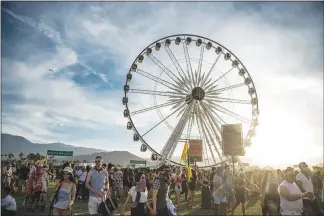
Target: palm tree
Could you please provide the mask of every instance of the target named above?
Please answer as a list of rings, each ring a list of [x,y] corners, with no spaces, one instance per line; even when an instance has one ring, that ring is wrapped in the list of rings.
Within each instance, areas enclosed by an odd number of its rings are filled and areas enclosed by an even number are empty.
[[[21,161],[24,159],[24,153],[22,152],[17,156],[19,156]]]
[[[15,157],[14,156],[14,154],[10,153],[9,152],[8,157],[10,162],[11,162],[11,158]]]

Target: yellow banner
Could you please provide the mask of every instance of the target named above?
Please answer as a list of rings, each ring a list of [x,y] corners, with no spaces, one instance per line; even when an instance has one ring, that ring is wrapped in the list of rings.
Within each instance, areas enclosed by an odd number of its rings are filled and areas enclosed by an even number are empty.
[[[191,167],[189,163],[189,152],[188,145],[189,144],[185,143],[183,151],[181,157],[181,163],[185,165],[186,165],[188,171],[187,175],[188,177],[189,182],[192,175],[191,168]]]
[[[188,145],[189,144],[185,143],[181,157],[181,162],[185,163],[185,165],[189,164],[185,162],[188,162],[185,160],[189,159],[187,158],[189,153],[188,149]]]

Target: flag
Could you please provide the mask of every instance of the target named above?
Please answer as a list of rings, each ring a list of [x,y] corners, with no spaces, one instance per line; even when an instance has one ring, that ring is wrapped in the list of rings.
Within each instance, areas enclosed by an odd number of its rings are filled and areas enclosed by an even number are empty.
[[[185,143],[183,151],[181,157],[181,163],[185,165],[186,165],[188,172],[188,179],[189,181],[192,175],[191,170],[191,166],[189,160],[189,150],[188,145],[189,144]]]

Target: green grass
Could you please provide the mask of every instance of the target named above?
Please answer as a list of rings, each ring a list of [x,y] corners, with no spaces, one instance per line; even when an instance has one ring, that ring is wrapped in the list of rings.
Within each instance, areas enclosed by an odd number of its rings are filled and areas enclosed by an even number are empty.
[[[187,207],[187,203],[182,196],[180,207],[180,211],[177,215],[213,215],[211,211],[202,209],[200,207],[200,198],[201,200],[200,192],[197,192],[195,198],[195,205],[193,210]],[[49,208],[46,209],[45,212],[41,212],[38,208],[34,213],[30,213],[26,212],[22,204],[24,198],[23,196],[19,196],[13,195],[16,199],[17,204],[18,208],[17,216],[37,216],[48,215]],[[261,213],[260,200],[255,199],[253,200],[247,200],[246,205],[246,215],[260,215]],[[87,201],[76,201],[73,206],[73,215],[87,215],[88,213],[87,205]],[[48,198],[54,193],[54,184],[50,183],[48,190]],[[123,196],[122,198],[120,206],[114,215],[120,215],[120,210],[124,202]],[[242,215],[242,214],[240,205],[235,211],[235,215]],[[48,201],[48,208],[50,205],[51,201]],[[174,198],[174,196],[171,197]],[[130,214],[129,212],[126,212]]]

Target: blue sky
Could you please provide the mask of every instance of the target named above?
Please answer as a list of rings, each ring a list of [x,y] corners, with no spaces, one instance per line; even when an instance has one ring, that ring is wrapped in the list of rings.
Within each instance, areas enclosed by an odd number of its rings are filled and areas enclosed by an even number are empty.
[[[34,142],[62,142],[79,146],[94,147],[107,150],[128,150],[139,155],[139,144],[132,141],[132,133],[126,130],[126,121],[122,115],[123,108],[121,101],[126,74],[133,60],[144,47],[157,39],[171,34],[184,33],[198,34],[212,39],[222,44],[235,53],[249,70],[256,86],[260,102],[260,128],[253,144],[247,151],[247,157],[255,161],[276,165],[265,152],[290,151],[293,156],[278,155],[283,158],[282,163],[294,163],[300,160],[322,159],[323,147],[323,5],[319,3],[251,3],[227,3],[223,2],[211,3],[154,3],[66,2],[28,2],[2,3],[1,15],[2,64],[2,132],[21,135]],[[158,150],[166,140],[159,140],[155,146]],[[146,124],[144,117],[139,123]]]

